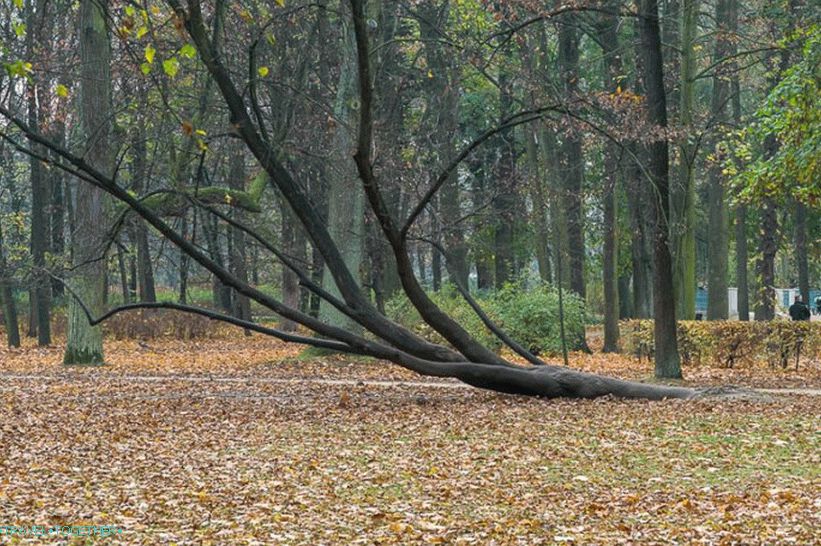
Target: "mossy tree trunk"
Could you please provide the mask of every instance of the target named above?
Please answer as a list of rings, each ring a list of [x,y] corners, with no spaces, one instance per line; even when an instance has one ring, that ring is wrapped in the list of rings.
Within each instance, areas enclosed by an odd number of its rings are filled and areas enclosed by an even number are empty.
[[[87,150],[86,157],[88,163],[103,173],[110,174],[113,169],[113,158],[110,60],[111,54],[108,25],[108,3],[104,0],[82,0],[80,7],[80,51],[81,67],[80,90],[80,119]],[[78,183],[75,202],[76,227],[72,238],[74,273],[71,283],[72,289],[94,315],[101,313],[104,307],[105,255],[107,216],[106,195],[102,190],[85,183]],[[102,364],[104,360],[101,328],[90,326],[85,313],[72,297],[69,305],[67,342],[64,363],[68,365],[87,365]]]

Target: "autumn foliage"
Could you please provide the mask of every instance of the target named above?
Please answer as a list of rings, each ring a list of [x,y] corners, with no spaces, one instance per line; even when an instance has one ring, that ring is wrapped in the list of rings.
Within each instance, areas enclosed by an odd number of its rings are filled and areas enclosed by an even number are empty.
[[[678,321],[677,334],[680,353],[685,364],[704,364],[732,368],[739,364],[754,364],[765,362],[772,367],[799,366],[801,361],[818,360],[821,355],[821,322],[794,322],[782,321],[760,322],[722,321]],[[653,320],[630,320],[623,323],[625,349],[639,358],[651,358],[653,351]]]

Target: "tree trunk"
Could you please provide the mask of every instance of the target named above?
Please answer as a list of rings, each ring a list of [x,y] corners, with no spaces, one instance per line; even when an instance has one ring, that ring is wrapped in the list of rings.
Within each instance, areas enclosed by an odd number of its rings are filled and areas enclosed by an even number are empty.
[[[723,159],[719,149],[714,146],[715,158],[709,168],[708,194],[708,297],[707,320],[727,320],[729,312],[728,289],[727,275],[728,271],[729,223],[728,210],[721,164]],[[713,62],[717,63],[734,53],[733,36],[728,33],[734,32],[732,0],[717,0],[715,10],[719,31],[717,35]],[[726,77],[717,70],[712,83],[712,101],[711,108],[714,121],[722,129],[731,119],[727,114],[730,101],[730,84]]]
[[[626,189],[631,231],[631,258],[633,309],[633,316],[637,318],[653,318],[653,282],[654,275],[653,256],[653,242],[655,194],[645,175],[643,166],[649,164],[648,150],[644,143],[636,140],[629,143],[629,151],[634,160],[629,162],[626,169],[627,182]],[[641,40],[637,39],[634,44],[635,73],[633,83],[635,94],[641,96],[647,94],[644,80],[643,45]],[[641,33],[641,20],[636,18],[634,22],[634,35],[638,37]]]
[[[156,302],[156,295],[153,268],[151,259],[148,235],[148,230],[143,219],[134,217],[132,231],[136,248],[137,282],[140,301],[149,302]],[[137,195],[142,195],[146,188],[147,164],[146,129],[143,117],[139,116],[137,121],[136,128],[132,136],[132,188]]]
[[[618,268],[617,187],[621,167],[618,157],[619,152],[617,143],[605,142],[603,207],[604,211],[603,277],[604,295],[604,339],[603,352],[618,352],[619,334],[619,305]],[[600,22],[599,37],[603,49],[604,63],[603,83],[607,92],[616,93],[619,85],[618,78],[623,70],[618,47],[618,18],[615,14],[618,10],[620,2],[609,2],[608,7],[614,14],[603,15]]]
[[[424,44],[429,73],[426,83],[429,103],[426,112],[433,155],[432,162],[437,172],[441,170],[456,156],[456,144],[459,139],[459,103],[460,99],[459,72],[454,63],[455,59],[439,39],[442,31],[447,28],[450,13],[448,1],[423,3],[419,8],[419,21],[420,35]],[[456,274],[455,283],[467,286],[468,276],[467,253],[462,226],[456,222],[461,218],[460,203],[460,191],[457,173],[455,171],[443,185],[440,194],[441,227],[442,241],[450,262],[448,269]],[[436,278],[434,274],[434,289],[436,289]]]
[[[499,290],[510,281],[513,271],[513,231],[516,197],[516,180],[515,135],[512,128],[507,128],[499,133],[497,142],[499,155],[493,188],[492,208],[494,225],[493,251],[494,257],[495,289]],[[499,78],[499,111],[502,119],[512,114],[513,102],[510,77],[506,68],[502,68]]]
[[[648,150],[650,162],[648,168],[655,190],[654,267],[654,313],[655,375],[659,378],[681,378],[681,371],[676,334],[675,296],[673,292],[672,263],[668,241],[669,233],[668,221],[669,213],[669,176],[668,147],[666,138],[651,142]],[[655,125],[664,129],[667,125],[666,103],[657,0],[641,0],[639,13],[649,120]]]
[[[564,132],[559,150],[559,165],[561,180],[565,181],[562,187],[562,205],[565,212],[566,229],[567,235],[566,260],[570,277],[570,289],[584,301],[586,297],[586,291],[584,269],[585,251],[583,205],[583,196],[584,158],[582,148],[581,136],[575,128],[571,126]],[[563,16],[559,26],[559,40],[558,63],[565,98],[569,103],[576,99],[579,92],[579,36],[578,27],[580,21],[577,15],[571,13]]]
[[[809,292],[810,289],[809,282],[808,254],[809,250],[807,243],[807,213],[805,205],[800,202],[795,202],[795,252],[796,266],[798,273],[798,283],[799,291],[802,297],[802,301],[809,305],[813,305],[810,301]]]
[[[31,295],[31,321],[35,328],[30,328],[30,332],[36,329],[39,346],[48,346],[51,342],[50,324],[51,304],[50,280],[48,274],[45,256],[49,249],[49,219],[47,214],[51,193],[41,160],[31,156],[29,164],[32,193],[31,228],[31,247],[33,267]],[[47,17],[45,11],[47,3],[42,0],[36,0],[36,6],[29,1],[28,7],[28,19],[27,47],[29,58],[34,59],[40,55],[36,48],[45,46],[43,39],[43,28]],[[27,90],[28,100],[28,121],[30,126],[39,127],[45,116],[44,105],[47,101],[48,89],[48,81],[42,82],[38,81],[43,75],[38,74],[29,79]],[[42,147],[34,145],[34,149],[43,156],[46,152]]]
[[[473,219],[473,237],[474,241],[472,251],[477,277],[477,289],[481,291],[490,290],[493,286],[493,277],[492,264],[489,258],[489,247],[486,226],[485,214],[476,212]],[[485,206],[488,200],[487,189],[487,174],[483,153],[477,160],[470,162],[469,167],[472,175],[471,179],[472,209],[476,211]]]
[[[548,206],[545,194],[545,173],[542,167],[540,149],[542,145],[539,138],[540,131],[531,129],[528,133],[527,142],[527,155],[529,167],[529,182],[528,187],[532,204],[531,220],[534,227],[534,235],[535,253],[537,261],[540,279],[548,284],[552,281],[549,238]]]
[[[0,308],[2,311],[7,339],[7,343],[9,347],[20,347],[20,337],[18,321],[17,308],[12,287],[12,281],[5,256],[2,223],[0,223]]]
[[[748,265],[747,214],[745,203],[738,203],[735,212],[735,225],[736,273],[738,320],[743,321],[749,321],[749,298]],[[732,113],[734,125],[741,126],[741,112],[740,85],[738,75],[734,74],[731,79]],[[737,27],[738,11],[737,0],[730,0],[731,4],[730,24]]]
[[[773,198],[766,197],[761,209],[761,229],[758,250],[759,256],[756,266],[758,281],[758,290],[755,314],[755,321],[768,321],[773,319],[775,315],[775,258],[778,247],[778,229],[777,208]]]
[[[632,297],[630,285],[630,277],[627,273],[619,276],[618,280],[619,302],[619,319],[625,319],[634,317],[635,315],[632,305]]]
[[[680,84],[679,123],[685,131],[685,135],[679,145],[679,153],[675,181],[671,193],[672,220],[671,225],[671,236],[673,244],[674,274],[674,289],[676,296],[677,317],[686,320],[693,320],[695,313],[696,272],[695,225],[696,197],[694,176],[696,148],[692,134],[695,82],[695,35],[697,28],[698,0],[681,0],[680,33],[681,60],[680,65]]]
[[[735,221],[736,274],[738,317],[739,321],[749,321],[749,302],[748,269],[747,234],[746,206],[740,203],[736,208]]]
[[[327,225],[330,235],[340,252],[344,263],[353,274],[357,285],[361,286],[362,276],[361,266],[364,258],[365,218],[365,198],[352,158],[355,148],[354,137],[357,117],[351,107],[357,96],[357,74],[355,45],[352,30],[346,28],[342,34],[340,69],[333,115],[338,120],[332,142],[332,155],[334,159],[327,172],[329,184]],[[325,301],[320,306],[320,317],[327,323],[361,332],[361,326]],[[323,288],[338,298],[341,294],[330,269],[326,267],[323,276]]]
[[[108,6],[107,0],[82,0],[80,7],[80,50],[81,68],[80,91],[80,116],[82,131],[88,144],[86,157],[90,165],[108,175],[113,171],[111,87],[110,67],[111,53],[107,24]],[[74,291],[95,317],[102,313],[105,287],[105,238],[107,223],[105,195],[101,190],[86,183],[79,183],[76,192],[75,214],[77,223],[73,238],[75,275],[71,284]],[[72,298],[69,307],[67,343],[64,364],[103,364],[102,329],[90,325],[85,314]]]
[[[296,248],[297,240],[296,233],[298,226],[288,204],[282,201],[280,206],[281,216],[281,225],[280,234],[282,247],[285,253],[296,258],[298,249]],[[299,308],[300,297],[299,280],[297,274],[287,267],[282,266],[281,279],[281,283],[282,299],[284,304],[295,308]],[[298,324],[291,320],[282,318],[279,323],[279,328],[285,331],[290,332],[296,331]],[[303,243],[303,256],[304,254],[304,241]]]
[[[187,254],[181,251],[179,255],[179,265],[178,278],[179,282],[178,291],[178,300],[181,304],[185,304],[187,301],[187,293],[189,273],[189,258]],[[188,224],[188,215],[185,213],[181,219],[180,226],[181,232],[187,237],[189,233]]]
[[[65,252],[65,218],[64,173],[57,169],[51,169],[49,176],[49,183],[51,192],[50,201],[50,212],[49,216],[51,241],[50,242],[50,251],[56,257],[62,257]],[[59,119],[54,121],[56,140],[61,146],[65,146],[66,138],[66,129],[64,123]],[[64,295],[64,285],[58,280],[52,278],[51,287],[51,293],[56,299]],[[62,271],[58,274],[62,277]]]
[[[128,304],[132,302],[130,295],[128,273],[124,250],[122,246],[118,244],[117,249],[117,260],[120,279],[120,285],[122,296],[122,300],[124,304]]]

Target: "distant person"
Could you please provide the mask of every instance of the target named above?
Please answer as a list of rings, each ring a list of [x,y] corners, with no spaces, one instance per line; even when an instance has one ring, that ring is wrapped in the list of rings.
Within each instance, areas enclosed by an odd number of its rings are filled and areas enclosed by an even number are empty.
[[[796,295],[793,305],[790,306],[789,311],[790,318],[794,321],[806,321],[810,320],[810,310],[808,306],[803,303],[801,295]]]
[[[815,299],[815,303],[816,313],[817,315],[821,315],[821,296],[817,296]]]

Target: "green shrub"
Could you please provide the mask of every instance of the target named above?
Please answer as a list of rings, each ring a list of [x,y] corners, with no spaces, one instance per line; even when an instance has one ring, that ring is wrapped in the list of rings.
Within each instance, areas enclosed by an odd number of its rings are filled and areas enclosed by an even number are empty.
[[[499,291],[474,296],[485,313],[511,337],[526,348],[535,353],[557,354],[561,352],[558,297],[558,291],[544,283],[528,290],[518,283],[508,285]],[[446,313],[455,320],[483,345],[495,351],[501,350],[502,344],[495,335],[490,332],[454,287],[446,286],[438,292],[429,294],[432,300]],[[389,317],[429,340],[442,343],[443,339],[426,324],[403,293],[387,301],[386,310]],[[581,349],[584,338],[584,307],[582,301],[575,294],[564,292],[563,297],[566,337],[569,350]]]

